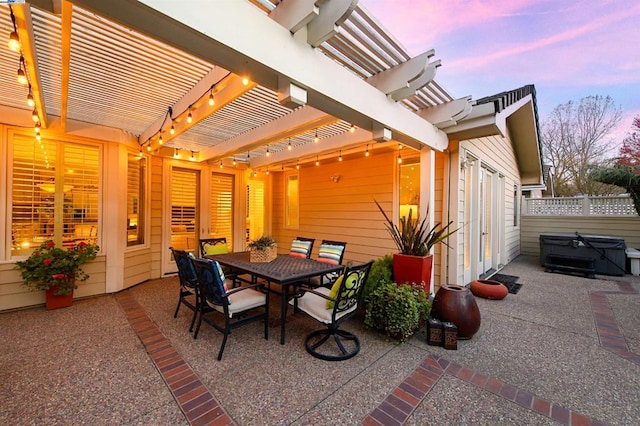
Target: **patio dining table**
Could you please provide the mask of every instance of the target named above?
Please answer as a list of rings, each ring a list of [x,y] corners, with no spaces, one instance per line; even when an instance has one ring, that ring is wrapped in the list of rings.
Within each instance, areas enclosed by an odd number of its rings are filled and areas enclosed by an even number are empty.
[[[343,266],[320,262],[312,259],[300,258],[288,255],[279,255],[273,260],[269,262],[251,262],[249,251],[206,256],[215,260],[222,265],[230,268],[239,274],[249,274],[252,278],[252,282],[256,282],[258,278],[263,279],[270,283],[275,283],[281,285],[281,332],[280,343],[285,344],[285,325],[288,306],[289,288],[296,284],[316,276],[320,277],[329,273],[342,271]]]

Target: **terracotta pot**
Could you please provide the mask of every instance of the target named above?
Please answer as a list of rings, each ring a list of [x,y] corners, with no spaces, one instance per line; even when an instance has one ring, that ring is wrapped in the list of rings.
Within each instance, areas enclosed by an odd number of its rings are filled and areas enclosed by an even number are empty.
[[[469,339],[479,330],[481,322],[480,312],[474,296],[467,287],[456,285],[448,284],[442,286],[435,295],[432,306],[431,316],[439,319],[444,322],[451,322],[456,325],[458,333],[458,338],[462,340]]]
[[[414,283],[423,287],[425,294],[429,295],[430,289],[432,265],[433,265],[433,255],[419,256],[407,255],[396,253],[393,256],[393,272],[394,280],[397,284]]]
[[[495,300],[499,300],[503,299],[507,296],[508,292],[508,288],[503,284],[497,281],[493,280],[473,280],[470,285],[470,289],[473,294],[478,297]]]
[[[67,307],[72,305],[73,299],[73,289],[69,295],[55,295],[54,293],[57,287],[52,287],[46,290],[46,307],[48,310],[62,308]]]

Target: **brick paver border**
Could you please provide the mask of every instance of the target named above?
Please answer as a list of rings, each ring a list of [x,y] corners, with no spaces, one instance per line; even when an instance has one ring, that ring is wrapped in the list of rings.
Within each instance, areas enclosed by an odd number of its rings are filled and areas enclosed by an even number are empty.
[[[550,418],[562,424],[569,425],[589,425],[596,426],[605,424],[553,402],[539,397],[495,378],[487,376],[439,356],[431,355],[423,360],[420,365],[373,410],[363,421],[363,425],[370,426],[383,425],[387,426],[403,424],[442,377],[446,374],[465,381],[525,408]]]
[[[116,296],[116,299],[122,308],[131,326],[144,346],[147,352],[186,418],[189,424],[196,426],[205,425],[234,425],[234,422],[182,357],[173,347],[171,343],[151,320],[141,306],[130,293],[125,292]]]

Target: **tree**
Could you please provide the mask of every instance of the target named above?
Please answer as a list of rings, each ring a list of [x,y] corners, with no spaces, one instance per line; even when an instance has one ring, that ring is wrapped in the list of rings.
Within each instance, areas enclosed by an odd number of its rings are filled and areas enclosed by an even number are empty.
[[[606,135],[618,124],[622,116],[621,108],[615,105],[613,99],[609,96],[604,97],[599,95],[583,98],[577,103],[570,101],[555,108],[547,119],[542,122],[541,139],[545,163],[551,165],[554,171],[554,191],[557,196],[571,196],[580,194],[589,195],[600,195],[620,192],[609,185],[596,181],[590,177],[590,168],[594,166],[603,166],[610,165],[610,140],[605,139]]]
[[[632,131],[625,138],[619,152],[619,156],[616,164],[612,167],[598,167],[593,169],[591,175],[593,179],[603,183],[615,185],[625,189],[633,199],[636,211],[640,216],[640,117],[635,117],[632,126]]]

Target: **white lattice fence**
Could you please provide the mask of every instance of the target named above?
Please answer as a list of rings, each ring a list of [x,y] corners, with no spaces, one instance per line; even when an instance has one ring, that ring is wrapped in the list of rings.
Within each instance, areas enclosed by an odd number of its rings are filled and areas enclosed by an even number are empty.
[[[523,199],[523,215],[536,216],[637,216],[632,199],[628,196],[595,196],[593,197],[571,197],[539,198]]]

